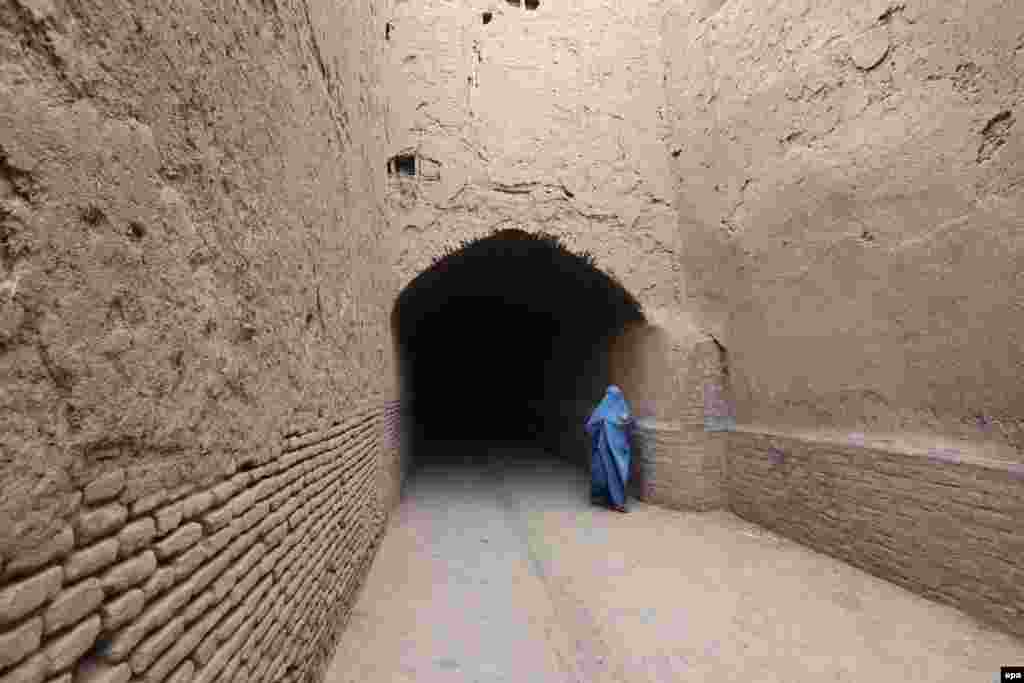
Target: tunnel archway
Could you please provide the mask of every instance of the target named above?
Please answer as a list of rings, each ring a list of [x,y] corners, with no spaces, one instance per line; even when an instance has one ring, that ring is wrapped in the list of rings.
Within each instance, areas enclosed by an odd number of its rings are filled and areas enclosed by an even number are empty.
[[[425,464],[435,457],[428,444],[440,442],[530,442],[551,455],[585,462],[582,422],[602,395],[610,376],[608,354],[610,343],[625,327],[645,321],[641,305],[615,278],[599,269],[590,254],[572,252],[554,235],[506,229],[466,242],[442,255],[405,287],[396,300],[392,317],[403,390],[404,431],[415,464]]]

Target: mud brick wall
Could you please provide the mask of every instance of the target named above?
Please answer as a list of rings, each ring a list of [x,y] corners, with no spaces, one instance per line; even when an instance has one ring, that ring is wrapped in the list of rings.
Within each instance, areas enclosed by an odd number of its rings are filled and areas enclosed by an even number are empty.
[[[686,373],[680,373],[682,388],[672,406],[674,419],[640,418],[633,431],[633,450],[631,493],[644,501],[676,509],[701,511],[723,507],[725,499],[722,484],[725,445],[724,435],[717,432],[730,412],[728,384],[723,354],[713,340],[708,339],[693,344],[684,360]],[[643,387],[636,387],[640,403],[644,397]]]
[[[388,402],[365,407],[334,423],[284,435],[269,460],[236,472],[209,487],[164,491],[127,503],[124,476],[116,471],[89,483],[81,493],[86,504],[78,518],[33,553],[14,558],[0,569],[0,679],[3,683],[55,681],[80,683],[259,681],[320,681],[362,580],[372,560],[400,482],[398,443],[398,404]]]
[[[701,511],[722,507],[722,482],[724,443],[721,436],[704,432],[701,425],[673,424],[646,420],[638,422],[633,432],[633,493],[644,501],[672,508]]]
[[[1020,391],[1024,330],[1018,274],[1024,267],[1021,178],[1024,171],[1024,63],[1022,59],[1020,1],[826,0],[666,2],[662,33],[667,135],[676,182],[683,306],[729,350],[739,423],[885,432],[917,432],[1024,447],[1024,394]]]
[[[1024,465],[980,460],[948,449],[905,453],[863,445],[832,443],[772,434],[735,432],[730,434],[725,480],[729,506],[736,514],[930,598],[951,605],[1010,632],[1024,635],[1024,514]]]

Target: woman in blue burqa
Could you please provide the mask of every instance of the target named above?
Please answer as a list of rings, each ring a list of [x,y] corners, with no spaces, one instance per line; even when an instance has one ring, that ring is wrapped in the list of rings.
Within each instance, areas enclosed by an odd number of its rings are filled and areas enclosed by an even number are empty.
[[[629,405],[620,389],[611,384],[599,405],[586,422],[585,428],[591,440],[592,455],[591,466],[591,501],[596,504],[606,504],[618,512],[626,512],[626,488],[630,471],[631,452],[630,445],[630,432],[632,421]]]

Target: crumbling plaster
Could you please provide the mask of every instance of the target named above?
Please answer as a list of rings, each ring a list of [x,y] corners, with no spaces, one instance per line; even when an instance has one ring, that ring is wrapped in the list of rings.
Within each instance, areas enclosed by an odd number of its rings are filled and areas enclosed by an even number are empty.
[[[1020,123],[1024,90],[1024,15],[1015,1],[950,2],[930,0],[839,2],[729,0],[676,6],[666,20],[671,141],[679,181],[678,206],[687,307],[728,350],[741,422],[826,427],[861,431],[922,433],[1024,446],[1024,396],[1020,383],[1024,361],[1024,317],[1021,274],[1024,270],[1024,151]]]
[[[86,7],[71,1],[13,0],[0,6],[0,484],[0,558],[49,536],[81,506],[81,486],[111,470],[126,473],[124,502],[229,473],[244,462],[265,459],[291,425],[319,416],[336,417],[363,400],[394,394],[389,315],[398,287],[389,260],[384,180],[383,14],[389,3],[285,1],[226,6],[206,3],[105,2]]]
[[[667,133],[661,51],[662,2],[599,2],[543,3],[533,11],[499,2],[448,2],[421,0],[396,4],[389,44],[390,154],[411,150],[434,163],[439,179],[394,177],[389,195],[398,236],[397,273],[406,282],[424,268],[443,245],[478,236],[498,227],[557,233],[570,247],[591,252],[601,267],[617,276],[644,305],[670,307],[678,305],[677,218],[672,203],[672,180],[664,140]],[[481,18],[486,10],[493,17],[486,25]]]

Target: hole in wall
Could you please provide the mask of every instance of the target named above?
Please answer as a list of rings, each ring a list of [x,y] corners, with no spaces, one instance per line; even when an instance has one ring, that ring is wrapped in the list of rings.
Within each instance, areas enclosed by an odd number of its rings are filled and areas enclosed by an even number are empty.
[[[539,6],[539,0],[524,0],[524,5],[525,9],[530,10],[537,10]]]
[[[609,348],[613,339],[629,324],[644,319],[640,305],[618,281],[598,268],[591,256],[570,251],[554,236],[512,229],[467,242],[443,256],[405,287],[396,301],[392,316],[403,391],[404,433],[411,435],[413,460],[417,466],[437,461],[444,453],[431,445],[451,441],[529,443],[554,456],[580,463],[587,462],[587,443],[581,425],[603,395],[610,380]]]
[[[710,381],[705,380],[704,391],[704,419],[706,431],[733,431],[736,426],[736,415],[733,392],[730,361],[727,349],[715,336],[711,335],[717,357],[717,377]]]
[[[385,27],[385,40],[389,41],[393,26],[391,22],[386,22]]]
[[[482,23],[485,25],[489,24],[492,20],[493,16],[493,13],[489,11],[482,12]]]
[[[387,166],[389,175],[408,176],[416,176],[416,158],[415,154],[404,153],[393,156],[388,162]]]

